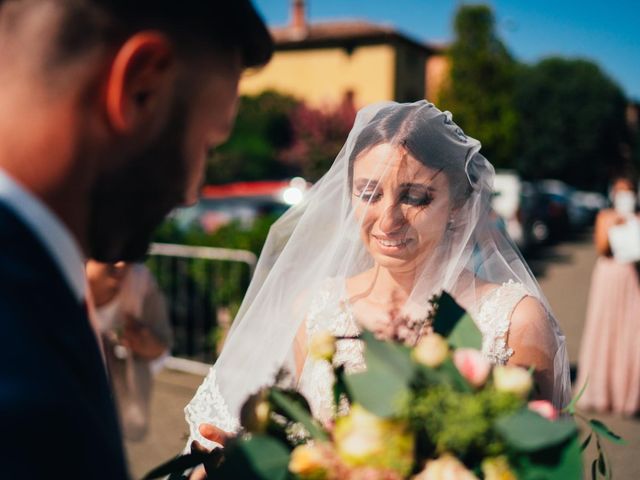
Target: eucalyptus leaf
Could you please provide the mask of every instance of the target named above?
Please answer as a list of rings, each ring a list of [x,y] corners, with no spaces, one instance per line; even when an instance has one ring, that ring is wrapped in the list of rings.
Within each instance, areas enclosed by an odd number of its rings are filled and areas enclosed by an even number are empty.
[[[519,480],[577,480],[582,479],[583,470],[583,466],[579,442],[577,436],[567,441],[549,448],[533,452],[521,452],[515,455],[510,462],[514,467]]]
[[[471,348],[479,350],[482,348],[482,334],[469,314],[461,307],[456,302],[448,293],[444,292],[437,301],[437,308],[433,323],[434,332],[446,337],[452,348]]]
[[[361,373],[346,375],[345,381],[350,392],[353,402],[361,404],[365,409],[378,416],[384,418],[394,417],[398,415],[405,400],[409,398],[410,390],[404,380],[395,376],[382,374],[379,372],[372,372],[366,371]]]
[[[365,344],[365,350],[364,354],[367,367],[367,370],[375,370],[385,374],[390,374],[398,376],[408,384],[414,375],[415,371],[409,348],[397,343],[390,342],[377,339],[372,332],[366,331],[362,333],[361,337]]]
[[[286,417],[295,422],[301,423],[313,438],[323,441],[328,440],[328,435],[318,424],[309,411],[308,404],[304,400],[299,398],[295,395],[290,395],[287,392],[276,389],[271,389],[269,393],[269,397],[275,408],[283,413]]]
[[[367,368],[365,372],[349,375],[345,375],[344,380],[353,402],[360,403],[365,408],[375,414],[385,418],[397,415],[403,402],[410,395],[410,386],[416,372],[416,366],[411,359],[410,350],[402,345],[379,340],[370,332],[364,331],[361,338],[365,343],[365,360]]]
[[[574,420],[564,419],[550,421],[524,407],[515,413],[497,420],[496,429],[510,447],[517,451],[532,452],[548,448],[566,441],[573,436],[577,439],[577,428]]]
[[[610,430],[605,424],[598,420],[594,419],[590,419],[589,424],[595,432],[611,442],[615,444],[626,445],[626,441],[621,437]]]
[[[227,449],[225,460],[216,472],[215,478],[227,480],[237,479],[250,480],[285,480],[288,475],[288,467],[290,456],[289,450],[282,442],[264,435],[254,435],[249,438],[240,440]]]

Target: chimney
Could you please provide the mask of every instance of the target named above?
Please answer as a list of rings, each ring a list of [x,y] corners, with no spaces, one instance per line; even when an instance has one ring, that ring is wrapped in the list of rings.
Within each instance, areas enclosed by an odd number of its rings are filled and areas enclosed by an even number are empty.
[[[292,0],[292,10],[291,29],[295,36],[304,37],[307,31],[306,12],[305,0]]]

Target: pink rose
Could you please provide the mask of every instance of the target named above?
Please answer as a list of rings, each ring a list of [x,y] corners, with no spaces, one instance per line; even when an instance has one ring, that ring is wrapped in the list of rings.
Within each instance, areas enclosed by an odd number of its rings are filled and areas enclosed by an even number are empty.
[[[537,413],[541,416],[551,421],[553,421],[557,419],[559,415],[558,411],[555,408],[549,401],[545,400],[536,400],[528,402],[528,408],[533,411]]]
[[[454,364],[465,379],[474,387],[481,387],[486,381],[489,375],[491,369],[491,365],[488,360],[485,359],[480,351],[474,349],[463,348],[455,350],[453,357]]]

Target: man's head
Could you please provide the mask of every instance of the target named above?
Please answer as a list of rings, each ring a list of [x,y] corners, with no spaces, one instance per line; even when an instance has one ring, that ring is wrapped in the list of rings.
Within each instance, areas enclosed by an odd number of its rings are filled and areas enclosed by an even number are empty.
[[[195,202],[207,151],[227,139],[235,115],[238,79],[244,68],[265,64],[272,52],[271,36],[247,0],[222,2],[201,0],[166,1],[162,0],[11,0],[0,2],[0,59],[7,66],[0,85],[10,85],[22,100],[17,109],[27,120],[21,131],[32,129],[31,152],[19,147],[25,159],[50,154],[51,162],[38,175],[17,164],[20,180],[40,196],[69,224],[90,257],[105,261],[130,260],[144,255],[153,230],[174,206]],[[67,187],[64,192],[52,192],[57,185]],[[72,199],[87,205],[70,205]],[[20,84],[12,80],[22,75]]]

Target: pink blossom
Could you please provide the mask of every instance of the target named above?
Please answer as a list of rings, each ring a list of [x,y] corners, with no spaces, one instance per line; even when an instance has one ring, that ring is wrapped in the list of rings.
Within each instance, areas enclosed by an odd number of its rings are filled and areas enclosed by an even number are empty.
[[[528,408],[533,411],[545,418],[552,421],[557,419],[559,415],[558,411],[554,407],[549,401],[545,400],[536,400],[528,402]]]
[[[473,349],[461,348],[463,349],[458,349],[454,352],[453,359],[455,365],[465,379],[474,387],[481,387],[486,381],[491,369],[491,365],[488,360],[485,359],[480,351]]]

